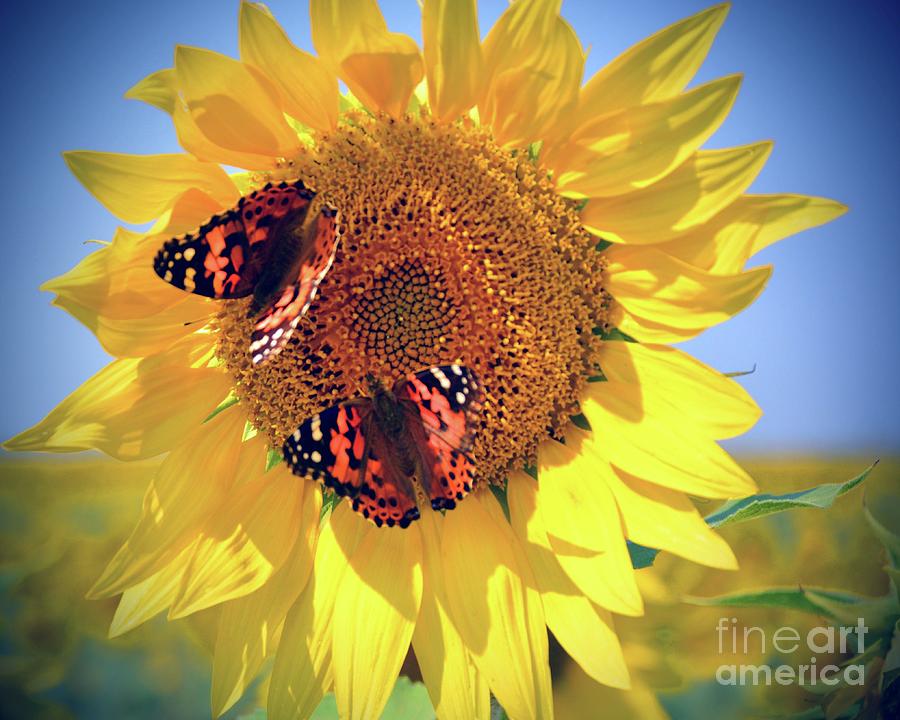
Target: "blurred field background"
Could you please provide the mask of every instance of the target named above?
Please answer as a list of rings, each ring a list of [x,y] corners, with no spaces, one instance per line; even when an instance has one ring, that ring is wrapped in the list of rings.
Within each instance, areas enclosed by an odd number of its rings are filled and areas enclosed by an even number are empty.
[[[209,717],[209,646],[215,611],[202,612],[195,620],[168,623],[162,616],[120,638],[106,638],[116,601],[89,601],[83,596],[133,525],[154,462],[134,465],[81,457],[74,460],[43,459],[38,466],[3,457],[0,474],[0,718],[173,718]],[[637,571],[648,609],[644,618],[618,618],[617,626],[634,681],[631,693],[605,688],[591,681],[555,647],[551,663],[555,675],[557,716],[562,719],[701,719],[713,705],[720,720],[779,715],[809,707],[810,699],[795,686],[773,690],[718,686],[712,678],[720,663],[764,663],[772,657],[719,655],[715,628],[720,616],[737,617],[740,625],[762,626],[769,634],[782,625],[804,630],[828,621],[792,610],[700,607],[681,602],[683,596],[707,596],[773,586],[827,586],[872,596],[887,592],[884,551],[863,517],[862,502],[900,534],[900,459],[884,458],[862,485],[836,500],[831,509],[799,509],[721,529],[742,564],[739,572],[710,570],[662,553],[653,567]],[[782,493],[854,477],[874,458],[742,458],[743,465],[757,478],[762,492]],[[226,718],[257,717],[258,700],[252,691]],[[384,715],[392,720],[416,720],[429,714],[420,705]],[[809,661],[802,649],[784,662],[794,665]],[[334,717],[326,702],[320,717]],[[716,506],[711,502],[700,509],[707,515]]]

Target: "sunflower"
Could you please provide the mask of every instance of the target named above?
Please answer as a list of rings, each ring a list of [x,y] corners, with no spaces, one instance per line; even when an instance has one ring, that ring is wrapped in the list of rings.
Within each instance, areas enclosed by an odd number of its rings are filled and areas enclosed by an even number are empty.
[[[306,717],[332,689],[342,717],[377,718],[411,650],[440,718],[488,717],[491,693],[512,718],[552,717],[548,629],[590,678],[618,688],[630,683],[611,614],[640,615],[643,609],[625,538],[713,567],[735,568],[733,552],[704,522],[687,497],[732,498],[753,492],[753,481],[716,443],[750,429],[761,412],[739,384],[667,344],[691,338],[749,306],[765,286],[771,268],[742,269],[752,254],[787,235],[830,220],[845,210],[833,201],[803,196],[744,194],[770,154],[769,142],[712,151],[700,149],[728,114],[741,82],[735,75],[686,90],[728,11],[719,5],[669,27],[627,51],[582,85],[585,51],[554,0],[517,0],[481,40],[474,0],[426,0],[422,5],[422,44],[388,29],[375,0],[311,0],[312,56],[296,47],[263,5],[241,4],[239,60],[193,47],[176,48],[174,66],[151,74],[127,93],[170,114],[184,154],[140,156],[78,151],[65,155],[70,168],[96,198],[126,223],[154,223],[145,233],[120,228],[111,242],[44,287],[116,358],[35,426],[7,442],[9,449],[66,452],[92,448],[129,462],[167,453],[147,492],[137,526],[90,592],[97,597],[122,593],[112,630],[119,634],[166,610],[173,619],[215,606],[219,614],[211,703],[217,716],[233,705],[273,655],[267,710],[272,718]],[[473,450],[479,479],[476,489],[450,512],[426,512],[408,528],[378,528],[312,482],[295,479],[276,452],[301,421],[364,391],[368,373],[385,379],[452,362],[476,371],[485,396]],[[189,232],[267,184],[301,180],[340,212],[342,243],[316,297],[284,351],[263,364],[252,364],[247,349],[252,325],[243,303],[212,301],[172,288],[153,273],[153,258],[167,238]]]

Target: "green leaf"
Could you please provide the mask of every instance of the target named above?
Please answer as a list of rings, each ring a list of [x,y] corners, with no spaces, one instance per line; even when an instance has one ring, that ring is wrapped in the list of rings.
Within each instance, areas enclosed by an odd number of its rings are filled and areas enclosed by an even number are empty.
[[[768,588],[756,591],[741,592],[709,597],[686,596],[681,599],[688,604],[702,606],[725,607],[752,607],[785,608],[803,611],[815,614],[827,614],[809,599],[803,589],[799,588]]]
[[[873,598],[825,588],[805,588],[799,586],[795,588],[768,588],[709,597],[686,596],[682,599],[689,604],[704,606],[729,607],[759,607],[792,609],[817,615],[823,615],[835,620],[856,622],[857,618],[863,615],[885,599]]]
[[[865,501],[863,507],[865,516],[869,524],[873,531],[885,548],[889,559],[890,567],[895,569],[900,568],[900,537],[874,517],[868,505]]]
[[[712,527],[719,527],[797,508],[812,507],[823,509],[831,506],[836,498],[848,492],[865,480],[877,463],[877,461],[857,476],[843,483],[827,483],[805,490],[780,495],[760,494],[741,499],[728,501],[715,512],[705,518],[706,522]]]
[[[874,463],[857,476],[843,483],[827,483],[809,489],[781,495],[762,494],[726,502],[713,513],[704,518],[711,527],[718,527],[798,508],[814,507],[822,509],[830,507],[836,498],[848,492],[861,483],[878,463],[877,459]],[[655,549],[629,544],[633,567],[637,569],[648,567],[652,565],[659,551]],[[883,533],[889,532],[882,528]]]

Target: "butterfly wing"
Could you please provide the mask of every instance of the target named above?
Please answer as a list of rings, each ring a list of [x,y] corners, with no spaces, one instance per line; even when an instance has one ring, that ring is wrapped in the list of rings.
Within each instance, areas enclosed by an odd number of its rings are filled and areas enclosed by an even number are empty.
[[[407,527],[419,514],[411,484],[398,470],[391,448],[375,420],[371,400],[359,399],[331,407],[306,421],[284,443],[283,456],[294,474],[320,481],[340,496],[349,497],[355,510],[378,525]]]
[[[340,239],[338,211],[332,207],[324,206],[305,240],[301,253],[301,260],[296,280],[287,286],[278,298],[258,320],[251,336],[250,350],[253,364],[259,364],[281,351],[314,298],[319,285],[332,265]]]
[[[166,241],[154,259],[154,271],[164,280],[174,286],[192,293],[216,299],[229,299],[245,297],[251,294],[262,269],[272,250],[272,231],[280,219],[291,213],[304,214],[315,194],[299,180],[292,183],[269,184],[241,199],[236,207],[214,216],[197,230]]]
[[[374,417],[368,430],[367,444],[368,448],[362,482],[358,495],[351,500],[353,508],[380,528],[383,524],[389,527],[398,526],[404,529],[420,517],[415,498],[415,492],[409,478],[400,469],[391,444],[377,426]]]
[[[479,427],[482,393],[478,380],[472,370],[458,365],[431,368],[414,374],[397,383],[394,392],[408,416],[408,426],[421,461],[422,483],[434,510],[451,509],[474,487],[476,478],[474,462],[471,453],[475,433]]]
[[[320,481],[340,496],[355,497],[359,492],[366,454],[366,431],[369,427],[372,413],[371,400],[360,399],[333,406],[303,422],[292,435],[288,437],[283,446],[283,457],[294,474]]]

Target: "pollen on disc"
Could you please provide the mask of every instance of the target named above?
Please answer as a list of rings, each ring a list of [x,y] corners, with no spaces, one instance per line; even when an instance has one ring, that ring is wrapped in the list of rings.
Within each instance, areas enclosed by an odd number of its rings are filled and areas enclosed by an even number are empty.
[[[574,407],[586,376],[594,374],[599,341],[592,330],[607,327],[612,300],[602,286],[605,258],[596,249],[596,239],[581,228],[575,203],[555,195],[545,171],[527,157],[496,146],[488,132],[468,121],[441,126],[424,117],[391,118],[358,114],[347,117],[335,132],[318,136],[314,147],[291,162],[281,175],[260,176],[260,181],[298,176],[341,212],[343,240],[332,267],[320,285],[318,294],[284,352],[260,367],[252,367],[246,349],[251,326],[240,303],[226,304],[218,317],[219,355],[235,377],[238,394],[249,410],[253,423],[278,446],[300,423],[333,404],[365,393],[365,374],[371,372],[388,381],[433,366],[459,364],[473,368],[483,385],[484,408],[474,450],[481,479],[502,482],[508,468],[533,461],[538,441],[562,429]]]

